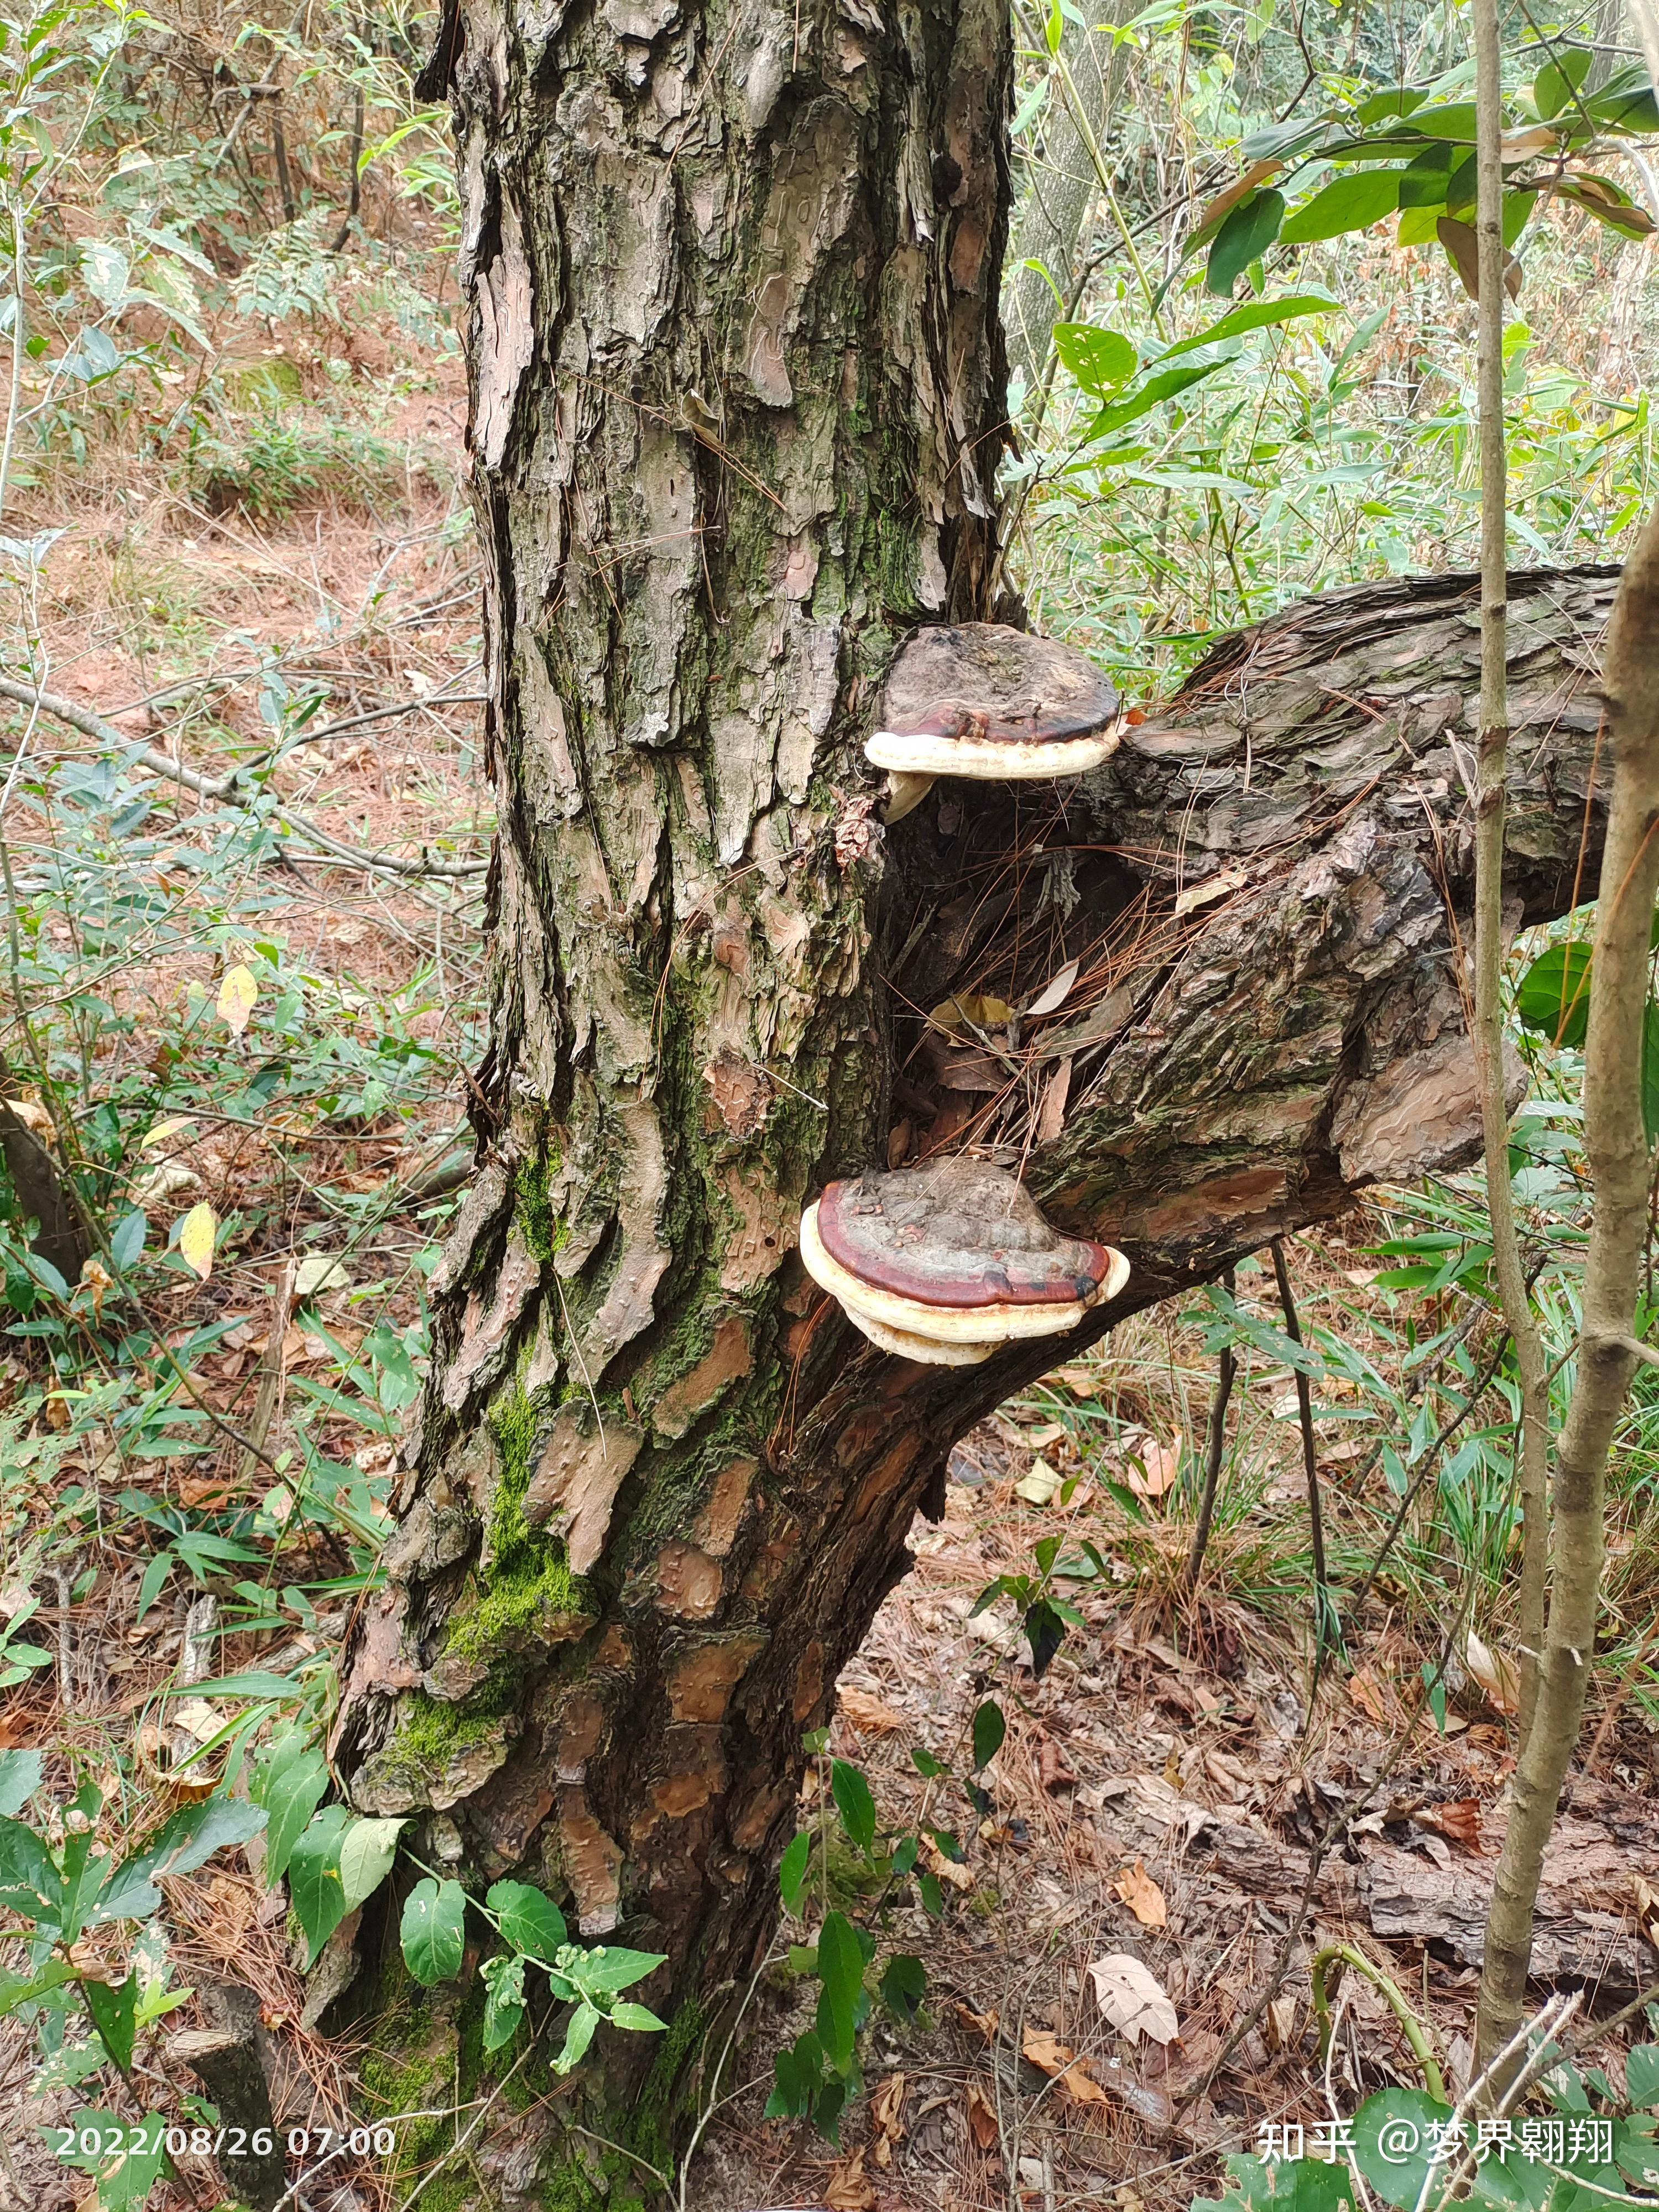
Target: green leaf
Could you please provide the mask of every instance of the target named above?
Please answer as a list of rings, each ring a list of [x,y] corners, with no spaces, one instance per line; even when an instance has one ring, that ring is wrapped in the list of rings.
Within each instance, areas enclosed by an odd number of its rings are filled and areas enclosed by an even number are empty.
[[[1329,295],[1306,293],[1280,296],[1275,299],[1250,301],[1226,313],[1207,329],[1170,345],[1159,359],[1165,362],[1182,354],[1311,314],[1347,312],[1341,302]]]
[[[857,1848],[867,1854],[872,1847],[876,1828],[876,1808],[868,1782],[858,1768],[839,1759],[832,1763],[831,1793],[848,1836]]]
[[[1401,170],[1379,167],[1337,179],[1292,212],[1283,224],[1280,237],[1285,245],[1304,244],[1369,228],[1400,207]]]
[[[1577,1049],[1582,1048],[1587,1033],[1592,961],[1590,944],[1578,940],[1548,947],[1528,968],[1516,988],[1516,1016],[1524,1027],[1555,1043]]]
[[[244,1843],[267,1826],[267,1814],[263,1808],[220,1792],[199,1803],[182,1808],[166,1823],[142,1853],[125,1862],[110,1875],[85,1924],[90,1929],[113,1919],[144,1917],[158,1908],[161,1899],[153,1885],[157,1878],[194,1871],[221,1849]]]
[[[1428,137],[1473,144],[1476,136],[1476,111],[1473,101],[1418,109],[1410,119],[1413,130]]]
[[[1206,289],[1215,296],[1230,297],[1239,276],[1274,242],[1285,211],[1283,195],[1271,187],[1252,194],[1231,210],[1211,245],[1206,264]]]
[[[927,1778],[938,1778],[946,1771],[944,1765],[925,1748],[918,1747],[911,1748],[911,1759],[918,1772]]]
[[[495,2051],[512,2039],[525,2014],[524,1983],[525,1960],[522,1955],[497,1955],[483,1962],[481,1970],[487,1992],[482,2034],[484,2050]]]
[[[290,1896],[309,1948],[307,1970],[348,1911],[339,1864],[341,1842],[352,1817],[346,1807],[334,1803],[317,1813],[292,1847],[288,1869]]]
[[[882,2000],[896,2017],[908,2025],[914,2021],[926,1993],[927,1974],[922,1961],[913,1954],[894,1954],[885,1964],[879,1985]]]
[[[265,1808],[268,1818],[265,1843],[264,1878],[267,1888],[273,1887],[286,1872],[292,1850],[328,1790],[327,1765],[320,1750],[308,1746],[303,1735],[296,1733],[282,1738],[259,1763],[250,1789],[254,1802]]]
[[[665,1961],[666,1954],[649,1954],[625,1948],[600,1946],[584,1953],[566,1955],[565,1971],[586,1996],[613,1994],[648,1976]]]
[[[1538,73],[1534,84],[1534,100],[1540,118],[1547,121],[1560,114],[1573,100],[1587,77],[1595,56],[1589,49],[1555,49],[1551,58]]]
[[[82,1980],[80,1986],[88,2010],[106,2051],[124,2074],[131,2069],[135,2038],[135,2014],[139,1987],[136,1973],[131,1973],[118,1987],[88,1978]]]
[[[995,1755],[1006,1738],[1006,1717],[1000,1705],[992,1698],[980,1703],[974,1714],[972,1725],[973,1770],[977,1772],[982,1770]]]
[[[1659,2104],[1659,2045],[1650,2044],[1634,2046],[1626,2056],[1626,2076],[1627,2094],[1632,2106],[1649,2110]]]
[[[465,1893],[459,1882],[427,1877],[418,1882],[405,1900],[400,1921],[400,1943],[405,1963],[416,1981],[428,1987],[454,1978],[460,1970],[465,1948]]]
[[[603,2015],[591,2003],[582,2002],[572,2015],[568,2024],[564,2045],[557,2059],[553,2062],[552,2069],[556,2074],[565,2075],[571,2071],[586,2052]]]
[[[1227,365],[1224,360],[1155,371],[1122,399],[1103,408],[1089,426],[1086,437],[1094,441],[1113,433]],[[1001,1595],[1000,1581],[993,1595]]]
[[[41,1839],[27,1826],[11,1818],[0,1818],[0,1907],[34,1921],[49,1920],[63,1903],[63,1883]]]
[[[1119,334],[1088,324],[1064,322],[1055,325],[1053,334],[1055,351],[1079,387],[1102,399],[1121,388],[1136,372],[1139,358],[1135,344]]]
[[[1644,1006],[1641,1080],[1642,1107],[1646,1139],[1650,1146],[1659,1137],[1659,1006],[1650,995]]]
[[[366,1819],[355,1821],[342,1838],[338,1861],[340,1878],[347,1911],[354,1910],[370,1896],[389,1872],[396,1855],[397,1838],[404,1823],[402,1819]]]
[[[938,1876],[923,1869],[916,1875],[917,1887],[924,1906],[933,1918],[940,1919],[944,1917],[945,1906],[943,1889]]]
[[[848,2074],[854,2061],[859,2001],[863,1993],[865,1955],[849,1921],[839,1911],[833,1911],[825,1917],[817,1947],[818,1972],[823,1986],[818,2009],[817,2029],[826,2058],[838,2073]]]
[[[559,1950],[569,1942],[567,1924],[561,1909],[538,1888],[518,1881],[506,1881],[496,1882],[487,1893],[486,1906],[496,1917],[503,1939],[515,1949],[550,1966]]]
[[[1649,136],[1659,131],[1659,102],[1648,79],[1645,66],[1638,64],[1616,74],[1594,97],[1583,103],[1591,120],[1597,127],[1631,135]]]
[[[11,1750],[0,1754],[0,1816],[10,1817],[19,1814],[39,1787],[42,1771],[42,1755],[37,1750]]]
[[[609,2017],[612,2025],[631,2031],[648,2033],[665,2031],[667,2024],[645,2007],[624,1999],[612,2006]]]
[[[152,2112],[140,2124],[95,2110],[83,2110],[72,2116],[70,2148],[60,2154],[64,2163],[96,2175],[99,2203],[111,2212],[133,2212],[148,2196],[155,2181],[169,2169],[165,2149],[167,2120]],[[93,2136],[100,2147],[94,2152],[84,2152],[79,2148],[83,2136]],[[46,2130],[48,2141],[54,2142],[62,2131],[55,2127]],[[112,2151],[102,2147],[111,2142],[121,2147]]]
[[[804,1886],[810,1856],[811,1838],[810,1832],[801,1831],[797,1833],[785,1850],[780,1862],[779,1876],[781,1895],[786,1909],[792,1914],[797,1913]]]
[[[147,1564],[139,1589],[137,1618],[140,1621],[156,1600],[171,1571],[178,1561],[171,1547],[155,1553]]]
[[[1353,2156],[1361,2173],[1382,2201],[1400,2212],[1414,2212],[1428,2185],[1432,2142],[1429,2130],[1450,2119],[1450,2109],[1417,2089],[1395,2085],[1365,2100],[1353,2119]]]

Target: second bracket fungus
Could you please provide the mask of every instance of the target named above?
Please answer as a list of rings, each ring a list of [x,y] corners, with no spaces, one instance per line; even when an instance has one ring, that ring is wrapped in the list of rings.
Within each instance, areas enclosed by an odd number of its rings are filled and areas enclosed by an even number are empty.
[[[914,1169],[875,1172],[830,1184],[802,1218],[799,1249],[809,1274],[839,1302],[860,1329],[883,1350],[918,1361],[955,1365],[978,1364],[1009,1341],[1060,1333],[1077,1326],[1089,1309],[1115,1295],[1129,1275],[1124,1255],[1088,1239],[1066,1237],[1054,1229],[1016,1178],[986,1163],[957,1156]]]
[[[894,660],[884,693],[881,726],[865,742],[866,757],[891,774],[893,788],[885,818],[896,821],[919,803],[937,775],[1000,781],[1051,779],[1093,769],[1116,750],[1123,724],[1118,695],[1103,671],[1074,647],[1000,624],[975,623],[921,629],[908,640]]]

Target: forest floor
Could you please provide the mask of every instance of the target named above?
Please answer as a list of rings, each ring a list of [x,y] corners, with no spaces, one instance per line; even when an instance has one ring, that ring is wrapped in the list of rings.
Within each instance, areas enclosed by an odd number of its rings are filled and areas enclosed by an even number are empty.
[[[1236,1401],[1223,1515],[1195,1603],[1181,1589],[1212,1373],[1196,1325],[1174,1312],[1149,1316],[957,1448],[943,1521],[913,1539],[916,1558],[843,1680],[828,1754],[809,1775],[802,1823],[817,1817],[830,1754],[863,1767],[889,1829],[945,1817],[910,1754],[958,1753],[977,1702],[994,1687],[1009,1735],[983,1778],[992,1811],[947,1816],[967,1845],[940,1922],[896,1911],[880,1940],[925,1959],[929,1993],[914,2024],[872,2028],[869,2087],[833,2148],[801,2124],[763,2120],[772,2051],[811,2015],[782,1943],[742,2024],[735,2094],[714,2113],[689,2191],[702,2212],[827,2205],[834,2212],[1183,2207],[1267,2122],[1316,2125],[1414,2069],[1382,1993],[1359,1972],[1343,1978],[1328,2064],[1319,2059],[1308,1967],[1319,1943],[1349,1942],[1393,1978],[1434,2032],[1450,2082],[1467,2080],[1479,1936],[1511,1765],[1512,1716],[1462,1668],[1439,1718],[1422,1680],[1442,1624],[1420,1582],[1384,1576],[1312,1695],[1305,1484],[1287,1372],[1260,1364]],[[330,1514],[224,1438],[162,1420],[166,1449],[134,1464],[88,1441],[27,1341],[0,1361],[0,1406],[27,1421],[3,1498],[11,1570],[52,1556],[74,1577],[32,1620],[54,1661],[0,1693],[0,1741],[107,1765],[130,1833],[203,1784],[222,1711],[161,1693],[251,1666],[320,1680],[345,1635],[397,1468],[398,1396],[363,1347],[388,1329],[418,1358],[422,1282],[441,1244],[482,1006],[477,894],[306,861],[212,874],[222,818],[179,801],[169,835],[204,862],[176,896],[195,920],[160,952],[131,945],[102,985],[118,1013],[90,1051],[99,1091],[149,1100],[165,1071],[183,1121],[134,1169],[131,1193],[160,1236],[204,1198],[228,1227],[206,1282],[178,1270],[155,1290],[149,1319],[187,1363],[196,1407],[242,1425],[274,1378],[261,1443],[276,1463],[301,1444],[343,1474]],[[477,569],[457,485],[462,396],[453,367],[397,368],[388,344],[357,332],[346,349],[375,433],[400,459],[356,464],[264,517],[133,460],[34,495],[69,532],[46,568],[33,618],[51,690],[210,772],[270,741],[270,676],[325,694],[317,725],[378,716],[289,756],[280,788],[336,837],[380,850],[481,854],[490,817],[479,759]],[[1539,1954],[1544,1985],[1578,1986],[1605,2016],[1653,1976],[1636,1877],[1659,1878],[1656,1741],[1637,1707],[1607,1710],[1551,1850]],[[183,1991],[231,1977],[257,1990],[277,2065],[283,2123],[371,2119],[354,2072],[371,2039],[319,2035],[280,1906],[234,1860],[167,1886],[173,1975]],[[973,1612],[988,1583],[1028,1569],[1044,1535],[1094,1540],[1111,1571],[1039,1680],[1006,1601]],[[11,2121],[0,2212],[58,2212],[82,2185],[45,2154],[39,2129],[77,2108],[72,2081],[34,2096],[22,2038],[0,2038],[0,2112]],[[1396,1304],[1370,1290],[1380,1218],[1291,1243],[1299,1294],[1335,1326],[1392,1328]],[[1393,1498],[1340,1442],[1322,1453],[1334,1542],[1376,1532]],[[1127,1959],[1155,1978],[1176,2028],[1131,2041],[1102,2012]],[[192,1528],[244,1547],[251,1565],[145,1581],[164,1533]],[[228,961],[261,964],[262,1004],[242,1034],[210,1015]],[[65,823],[22,787],[8,822],[18,851],[62,852]],[[281,1068],[269,1112],[232,1132],[211,1109],[216,1082],[246,1091],[265,1064]],[[209,2160],[182,2157],[173,2201],[205,2209],[227,2192]],[[336,2206],[386,2201],[386,2177],[370,2160],[343,2171]],[[338,410],[322,346],[298,361],[310,408]],[[191,2085],[157,2046],[144,2090],[163,2107]],[[62,763],[98,748],[43,725],[38,749]],[[252,1600],[277,1591],[293,1619],[255,1628]],[[328,1257],[343,1268],[296,1294],[292,1270]],[[1209,2071],[1244,2018],[1252,2024],[1213,2081]],[[205,2023],[198,1993],[167,2024]],[[287,989],[304,1011],[270,1032]],[[66,915],[41,925],[75,951]]]

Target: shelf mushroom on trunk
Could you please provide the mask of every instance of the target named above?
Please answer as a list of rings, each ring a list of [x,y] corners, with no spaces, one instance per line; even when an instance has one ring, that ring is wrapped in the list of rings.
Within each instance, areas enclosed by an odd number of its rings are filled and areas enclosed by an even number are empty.
[[[881,724],[865,742],[866,757],[890,773],[890,794],[884,817],[893,823],[918,805],[939,775],[994,781],[1050,780],[1093,769],[1116,750],[1122,726],[1121,701],[1105,674],[1076,648],[1000,623],[973,623],[921,629],[909,639],[894,659],[884,693]]]
[[[1117,1294],[1128,1277],[1124,1255],[1087,1239],[1066,1237],[1053,1228],[1017,1178],[987,1163],[959,1156],[908,1169],[866,1174],[830,1184],[802,1218],[799,1249],[807,1271],[869,1339],[884,1351],[920,1362],[960,1365],[978,1364],[1011,1340],[1060,1333],[1077,1326],[1087,1310]]]

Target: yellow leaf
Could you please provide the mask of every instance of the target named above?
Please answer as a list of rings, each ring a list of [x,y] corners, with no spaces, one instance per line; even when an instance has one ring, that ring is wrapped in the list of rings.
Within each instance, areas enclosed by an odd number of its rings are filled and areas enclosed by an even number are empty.
[[[959,994],[933,1006],[928,1018],[931,1025],[950,1036],[959,1034],[970,1027],[983,1032],[1005,1027],[1013,1018],[1013,1008],[1006,1000],[987,995]]]
[[[168,1116],[153,1127],[141,1140],[140,1150],[147,1151],[179,1133],[193,1131],[196,1125],[193,1117],[187,1115]]]
[[[234,1036],[240,1036],[245,1031],[258,995],[258,983],[248,968],[239,962],[227,970],[221,985],[216,1003],[216,1012]]]
[[[206,1281],[212,1269],[218,1220],[212,1206],[203,1200],[191,1208],[183,1219],[179,1237],[179,1249],[185,1262],[202,1280]]]

